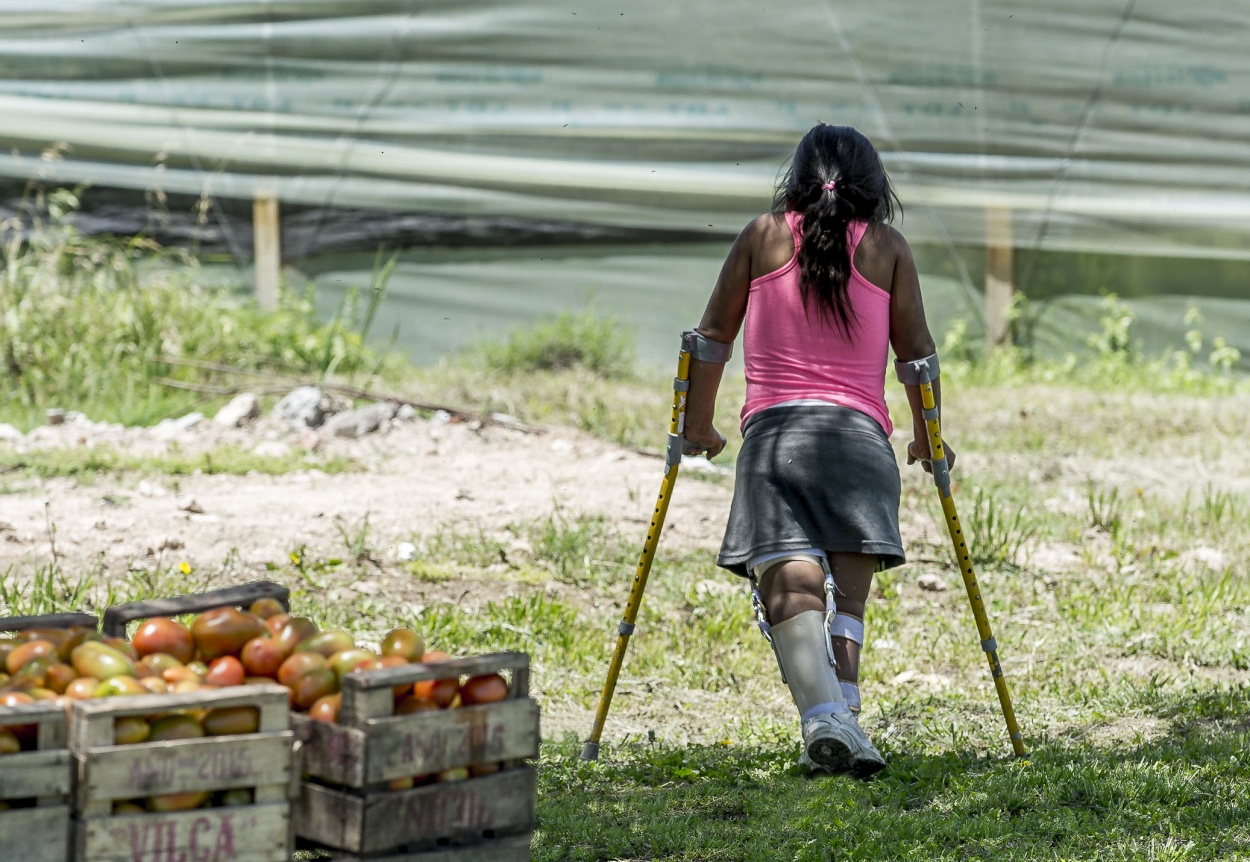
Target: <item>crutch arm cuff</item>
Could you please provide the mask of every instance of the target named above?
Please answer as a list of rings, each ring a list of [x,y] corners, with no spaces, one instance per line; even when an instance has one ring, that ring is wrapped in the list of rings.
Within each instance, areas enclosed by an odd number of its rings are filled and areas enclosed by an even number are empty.
[[[693,359],[709,363],[723,364],[728,361],[732,354],[732,343],[724,343],[712,340],[704,336],[696,330],[692,329],[682,332],[682,350],[689,353]]]
[[[937,380],[940,372],[937,352],[920,359],[904,361],[896,359],[894,364],[897,377],[905,385],[920,385]]]

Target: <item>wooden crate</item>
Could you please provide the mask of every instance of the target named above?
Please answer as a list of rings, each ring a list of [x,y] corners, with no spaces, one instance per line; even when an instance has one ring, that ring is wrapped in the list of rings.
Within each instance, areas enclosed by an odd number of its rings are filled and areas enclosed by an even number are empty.
[[[294,735],[289,728],[288,690],[275,684],[241,686],[214,690],[118,697],[73,703],[68,744],[76,762],[74,808],[75,862],[152,862],[208,860],[227,862],[289,862],[292,850],[290,799],[298,773],[293,752]],[[258,733],[114,746],[114,721],[120,717],[254,705],[261,713]],[[165,813],[112,814],[115,801],[186,792],[237,789],[253,789],[253,804]]]
[[[7,617],[0,620],[0,632],[16,632],[34,628],[62,628],[81,627],[94,630],[98,628],[100,621],[95,615],[75,612],[28,616]]]
[[[316,862],[528,862],[532,859],[531,848],[532,836],[528,833],[499,839],[487,840],[472,845],[457,846],[412,853],[406,852],[365,857],[340,851],[331,851],[326,855],[317,856]]]
[[[125,638],[129,622],[157,616],[175,617],[183,614],[196,613],[227,605],[246,609],[254,601],[261,598],[275,598],[289,611],[289,589],[279,584],[262,580],[234,587],[170,598],[124,603],[109,607],[103,615],[102,630],[105,635]]]
[[[0,811],[0,862],[66,862],[69,858],[70,797],[72,773],[70,752],[67,748],[67,718],[64,708],[50,702],[0,708],[0,726],[37,725],[36,750],[0,757],[0,799],[7,804],[21,806]]]
[[[427,862],[452,852],[448,845],[465,845],[447,858],[465,862],[481,859],[529,860],[528,837],[534,826],[536,772],[523,761],[537,756],[539,748],[539,710],[528,694],[529,660],[524,653],[502,653],[351,674],[344,678],[340,724],[327,724],[294,714],[291,719],[301,743],[301,762],[305,777],[293,813],[296,835],[305,845],[330,848],[339,853],[332,858]],[[502,702],[405,715],[394,715],[392,687],[420,681],[496,673],[511,672],[510,696]],[[502,763],[504,768],[495,774],[392,791],[387,789],[387,781],[482,763]]]
[[[0,708],[0,726],[37,724],[36,750],[0,757],[0,801],[11,807],[0,812],[0,862],[69,862],[70,794],[73,771],[71,755],[67,747],[67,717],[63,708],[49,703]],[[0,632],[17,632],[35,628],[98,628],[99,618],[82,612],[0,618]]]

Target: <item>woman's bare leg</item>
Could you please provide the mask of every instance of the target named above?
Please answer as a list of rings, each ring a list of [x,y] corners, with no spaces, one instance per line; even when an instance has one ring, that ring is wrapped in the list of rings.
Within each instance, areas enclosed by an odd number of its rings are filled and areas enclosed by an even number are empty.
[[[824,591],[825,575],[821,567],[815,563],[797,560],[790,560],[779,564],[767,570],[760,578],[759,587],[771,625],[777,625],[805,611],[814,610],[824,613],[825,607]]]
[[[843,684],[844,693],[852,712],[859,712],[858,680],[865,608],[878,560],[876,555],[840,553],[830,553],[828,558],[835,582],[837,614],[841,619],[835,619],[834,636],[832,642],[838,677]]]

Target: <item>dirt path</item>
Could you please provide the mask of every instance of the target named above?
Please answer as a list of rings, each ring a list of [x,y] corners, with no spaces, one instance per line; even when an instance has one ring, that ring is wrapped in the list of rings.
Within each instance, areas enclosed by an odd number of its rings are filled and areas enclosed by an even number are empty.
[[[626,450],[566,428],[543,428],[533,432],[416,419],[394,424],[365,438],[324,440],[317,448],[318,457],[348,457],[362,466],[359,471],[329,474],[314,469],[279,475],[97,476],[86,481],[65,478],[11,480],[0,498],[0,571],[29,572],[52,561],[53,545],[66,571],[100,564],[110,575],[171,560],[189,562],[192,566],[217,564],[234,551],[241,569],[262,574],[268,564],[284,564],[293,550],[304,545],[310,553],[342,556],[346,539],[367,526],[371,547],[392,559],[399,544],[439,532],[490,533],[559,513],[607,517],[619,523],[645,525],[661,482],[663,460]],[[224,430],[205,422],[172,437],[144,429],[47,427],[23,445],[30,447],[113,447],[146,454],[205,451],[221,444],[299,449],[300,437],[263,423],[249,430]],[[728,484],[695,480],[685,480],[668,516],[665,543],[712,548],[718,545],[731,491]]]

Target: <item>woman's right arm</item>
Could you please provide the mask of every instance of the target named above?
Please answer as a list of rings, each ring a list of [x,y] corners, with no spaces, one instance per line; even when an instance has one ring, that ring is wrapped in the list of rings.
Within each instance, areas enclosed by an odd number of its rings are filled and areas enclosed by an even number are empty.
[[[925,358],[936,353],[936,347],[926,321],[917,271],[910,247],[899,231],[890,228],[889,233],[895,252],[895,259],[890,307],[890,341],[897,359],[904,362]],[[907,445],[908,465],[920,460],[927,472],[931,471],[929,460],[931,453],[919,386],[909,385],[906,390],[913,421],[913,441]],[[942,440],[949,468],[954,466],[955,454],[947,442]],[[940,381],[935,379],[932,384],[935,402],[940,411],[941,403]]]
[[[741,231],[727,255],[697,330],[704,338],[724,344],[733,344],[744,320],[752,272],[752,262],[771,216],[765,215],[756,218]],[[703,449],[709,459],[720,453],[725,445],[725,437],[713,427],[716,396],[725,364],[702,362],[692,358],[690,365],[684,436],[691,445],[688,455]]]

